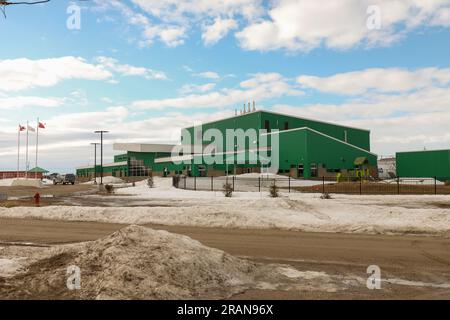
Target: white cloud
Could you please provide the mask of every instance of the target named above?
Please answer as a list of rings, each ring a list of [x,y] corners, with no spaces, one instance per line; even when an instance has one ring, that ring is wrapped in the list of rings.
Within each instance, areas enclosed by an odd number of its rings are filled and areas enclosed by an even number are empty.
[[[374,2],[370,0],[336,0],[320,1],[298,0],[279,0],[274,2],[268,13],[268,18],[253,22],[236,35],[242,47],[249,50],[263,50],[286,49],[292,51],[308,51],[318,47],[323,46],[334,49],[346,49],[361,45],[371,46],[388,45],[400,39],[403,35],[420,26],[441,25],[447,25],[449,19],[445,17],[450,1],[446,0],[432,0],[428,1],[414,0],[381,0]],[[381,11],[381,29],[368,29],[367,24],[368,17],[367,10],[370,5],[377,5]]]
[[[450,74],[449,69],[427,68],[410,71],[402,69],[391,68],[389,69],[371,69],[348,73],[339,74],[324,78],[316,77],[299,77],[300,82],[304,87],[311,88],[324,92],[347,95],[347,99],[338,104],[317,104],[300,106],[286,105],[274,105],[274,110],[310,118],[340,123],[370,129],[372,133],[372,150],[383,155],[393,154],[397,151],[423,149],[448,148],[450,141],[449,125],[450,121]]]
[[[198,77],[202,77],[203,78],[217,80],[215,79],[220,79],[220,75],[218,73],[211,71],[205,71],[207,72],[203,72],[196,74]]]
[[[450,0],[379,0],[375,2],[371,0],[330,0],[324,1],[302,0],[276,0],[272,1],[252,0],[187,0],[183,1],[173,0],[132,0],[143,12],[139,14],[119,0],[96,0],[98,7],[105,9],[111,8],[121,11],[129,24],[141,27],[143,31],[140,45],[150,45],[157,39],[171,47],[183,44],[193,28],[200,28],[204,45],[212,45],[216,43],[233,29],[244,27],[235,34],[242,47],[249,50],[264,50],[286,49],[290,51],[308,51],[321,46],[339,50],[362,46],[368,47],[389,45],[401,39],[410,32],[421,27],[437,26],[450,27]],[[368,7],[376,5],[381,11],[381,29],[368,29],[368,22],[372,17],[373,12],[368,12]]]
[[[254,75],[249,79],[240,83],[240,88],[236,89],[231,89],[227,88],[217,91],[201,94],[193,94],[181,97],[156,100],[142,100],[133,102],[132,107],[140,109],[153,109],[176,108],[208,108],[206,107],[218,108],[228,106],[253,100],[261,101],[265,99],[280,97],[288,95],[301,95],[303,93],[295,88],[287,79],[283,78],[280,74],[274,73],[267,74],[261,73]]]
[[[111,131],[105,135],[104,150],[105,163],[113,161],[113,155],[118,153],[112,150],[113,142],[168,143],[175,143],[179,142],[181,128],[192,125],[196,121],[207,121],[231,115],[229,111],[222,111],[214,113],[191,113],[187,114],[175,113],[169,113],[159,116],[146,117],[141,115],[137,120],[133,120],[129,111],[123,107],[113,107],[100,111],[62,114],[45,120],[46,128],[40,135],[40,165],[52,171],[73,172],[75,167],[88,164],[93,164],[94,158],[93,148],[89,143],[98,141],[99,137],[93,130],[103,129]],[[17,151],[17,124],[10,122],[4,122],[0,120],[3,124],[0,128],[0,156],[5,169],[15,170]],[[30,136],[31,145],[34,145],[34,135]],[[24,154],[22,153],[21,163],[24,164]],[[101,124],[97,119],[102,119]]]
[[[0,98],[0,109],[18,109],[26,107],[43,107],[47,108],[58,107],[63,104],[64,99],[51,97],[49,98],[40,97],[32,96],[19,96],[15,97]]]
[[[62,81],[72,79],[95,80],[104,80],[109,78],[113,75],[101,66],[89,64],[83,58],[70,56],[65,57],[36,60],[31,60],[26,58],[6,60],[0,60],[0,90],[5,91],[18,91],[38,87],[50,87],[55,85]]]
[[[155,38],[159,38],[160,41],[164,43],[169,47],[175,47],[184,44],[184,39],[186,36],[186,28],[182,26],[169,25],[164,26],[156,25],[146,25],[144,32],[145,39],[141,43],[141,45],[146,46],[151,45]]]
[[[181,89],[180,88],[180,93],[185,94],[195,92],[206,92],[210,91],[215,88],[216,84],[214,83],[209,83],[201,85],[189,84],[183,85]]]
[[[127,64],[120,64],[118,60],[110,57],[101,56],[96,58],[98,62],[103,68],[112,72],[117,73],[123,76],[141,76],[147,79],[167,80],[167,76],[164,72],[142,67],[138,67]]]
[[[384,93],[393,92],[404,92],[432,86],[447,86],[450,82],[450,69],[429,68],[425,68],[412,71],[406,69],[392,68],[382,69],[384,68],[374,68],[361,71],[342,73],[327,77],[322,77],[302,75],[297,78],[298,83],[304,88],[314,89],[322,92],[351,95],[357,95],[369,92],[380,92]]]
[[[228,34],[230,30],[238,28],[237,22],[233,19],[228,19],[216,18],[212,24],[206,25],[203,26],[203,31],[202,38],[205,45],[212,45],[216,43]]]
[[[439,26],[450,27],[450,8],[446,8],[439,11],[434,17],[431,22],[432,25]]]
[[[213,1],[207,0],[187,0],[183,1],[171,0],[132,0],[144,13],[138,13],[122,2],[117,0],[96,0],[97,10],[104,11],[110,9],[118,10],[124,16],[128,23],[142,28],[142,34],[139,43],[140,46],[149,46],[157,39],[169,47],[175,47],[184,44],[190,30],[195,27],[199,27],[203,29],[203,40],[205,44],[212,45],[227,34],[232,29],[237,27],[236,17],[249,21],[262,15],[264,11],[262,4],[262,0],[220,0]]]
[[[24,58],[4,60],[0,60],[0,90],[5,92],[18,91],[40,87],[52,87],[63,81],[72,79],[83,80],[98,80],[117,81],[113,79],[114,74],[129,76],[142,76],[148,79],[152,79],[163,80],[168,78],[163,72],[141,67],[136,67],[126,64],[120,64],[116,59],[105,57],[98,57],[98,64],[93,64],[80,57],[66,56],[64,57],[34,60]]]

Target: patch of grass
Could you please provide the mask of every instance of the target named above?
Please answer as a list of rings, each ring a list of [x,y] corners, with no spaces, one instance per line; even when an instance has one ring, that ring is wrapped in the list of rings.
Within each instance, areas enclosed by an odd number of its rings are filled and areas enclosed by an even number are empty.
[[[223,186],[223,192],[226,198],[227,197],[232,197],[233,189],[232,185],[229,183],[225,183]]]
[[[274,182],[270,187],[269,189],[270,197],[274,198],[279,197],[279,189],[278,187]]]
[[[333,199],[331,195],[332,194],[327,193],[323,193],[320,197],[322,199]]]

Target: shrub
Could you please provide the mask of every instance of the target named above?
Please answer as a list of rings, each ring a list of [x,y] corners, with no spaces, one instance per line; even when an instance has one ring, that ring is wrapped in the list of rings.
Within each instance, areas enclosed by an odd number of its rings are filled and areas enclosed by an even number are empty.
[[[270,197],[274,198],[279,197],[279,189],[275,182],[270,186],[269,193],[270,191]]]
[[[149,177],[147,180],[147,185],[149,188],[153,188],[154,186],[154,184],[153,177]]]
[[[223,190],[224,188],[223,192],[226,198],[227,197],[232,197],[233,189],[231,184],[227,182],[223,186]]]
[[[110,184],[106,184],[105,187],[106,192],[109,194],[115,193],[114,192],[114,186]]]
[[[320,198],[323,199],[332,199],[331,195],[328,193],[323,193]]]

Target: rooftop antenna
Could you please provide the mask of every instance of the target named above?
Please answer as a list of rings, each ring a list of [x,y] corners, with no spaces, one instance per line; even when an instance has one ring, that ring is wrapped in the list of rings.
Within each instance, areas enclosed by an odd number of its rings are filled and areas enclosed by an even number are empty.
[[[250,102],[248,102],[248,113],[252,112],[251,111]]]
[[[254,100],[253,102],[253,112],[257,111],[256,110],[256,105]]]
[[[246,114],[246,105],[244,102],[243,114]]]

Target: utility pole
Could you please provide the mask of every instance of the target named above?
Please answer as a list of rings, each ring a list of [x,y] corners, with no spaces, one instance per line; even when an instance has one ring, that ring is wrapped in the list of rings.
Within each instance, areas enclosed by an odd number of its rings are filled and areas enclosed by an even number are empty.
[[[101,144],[99,143],[92,143],[90,144],[94,146],[94,182],[95,186],[97,183],[97,179],[96,181],[97,177],[97,145]]]
[[[98,130],[94,132],[96,133],[100,133],[100,137],[101,141],[100,143],[101,147],[101,154],[100,175],[100,185],[103,185],[103,137],[104,133],[108,133],[109,131],[102,130]]]

